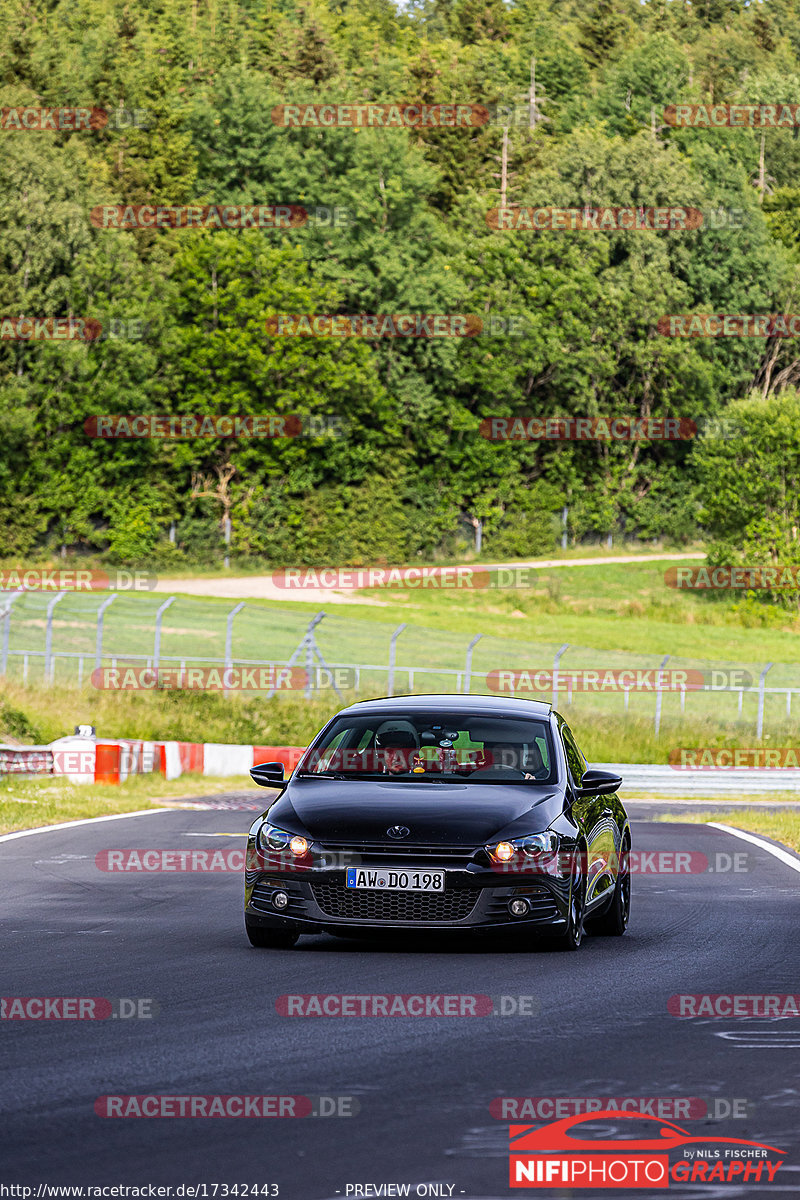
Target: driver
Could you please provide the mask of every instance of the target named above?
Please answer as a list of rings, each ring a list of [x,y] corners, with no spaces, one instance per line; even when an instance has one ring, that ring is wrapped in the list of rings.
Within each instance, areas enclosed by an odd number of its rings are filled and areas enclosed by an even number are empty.
[[[375,741],[375,748],[378,753],[379,767],[380,773],[391,774],[408,773],[411,768],[413,755],[417,748],[416,738],[409,730],[389,730],[376,734]]]

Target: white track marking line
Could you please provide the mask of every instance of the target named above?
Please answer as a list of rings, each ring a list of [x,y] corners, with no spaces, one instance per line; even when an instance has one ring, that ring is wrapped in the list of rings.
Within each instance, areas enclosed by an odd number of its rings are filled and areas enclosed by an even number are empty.
[[[112,814],[93,818],[81,819],[0,835],[0,843],[28,836],[95,823],[144,815],[151,815],[168,812],[174,812],[174,809],[160,808],[155,808],[146,810],[140,810],[128,813]]]
[[[745,832],[722,823],[712,822],[706,822],[707,826],[721,830],[761,848],[774,856],[800,874],[800,859],[786,850],[750,833]]]

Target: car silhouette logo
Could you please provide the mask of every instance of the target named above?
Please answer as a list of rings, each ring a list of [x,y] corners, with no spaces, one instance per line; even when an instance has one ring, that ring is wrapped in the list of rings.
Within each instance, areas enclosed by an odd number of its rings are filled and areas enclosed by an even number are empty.
[[[388,836],[394,839],[403,839],[409,835],[410,831],[407,827],[400,825],[396,825],[388,828],[386,832]]]
[[[585,1114],[578,1114],[538,1127],[510,1125],[510,1136],[512,1151],[564,1153],[569,1152],[611,1150],[619,1152],[649,1150],[668,1150],[699,1143],[715,1144],[720,1143],[756,1147],[782,1155],[786,1152],[769,1145],[747,1140],[713,1136],[694,1136],[673,1122],[660,1121],[660,1136],[643,1139],[602,1139],[581,1137],[570,1133],[574,1126],[606,1119],[629,1121],[646,1120],[651,1123],[651,1118],[643,1118],[640,1113],[609,1109]]]

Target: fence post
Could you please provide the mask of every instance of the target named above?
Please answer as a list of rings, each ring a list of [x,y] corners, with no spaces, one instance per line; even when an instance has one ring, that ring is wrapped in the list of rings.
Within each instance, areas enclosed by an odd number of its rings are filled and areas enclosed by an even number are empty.
[[[396,653],[396,644],[399,636],[407,626],[407,623],[401,623],[395,630],[391,636],[389,654],[388,672],[387,695],[391,697],[394,693],[394,684]]]
[[[306,679],[304,693],[305,699],[310,699],[313,691],[312,673],[315,642],[314,629],[326,615],[323,611],[319,611],[309,622],[304,640],[305,650],[305,661]]]
[[[482,634],[477,634],[469,643],[466,654],[463,688],[463,694],[470,694],[471,684],[472,659],[474,647],[483,636]]]
[[[316,626],[327,615],[321,610],[312,618],[302,639],[288,660],[286,666],[291,669],[297,662],[301,654],[305,651],[306,673],[306,679],[304,689],[304,698],[309,699],[311,695],[311,678],[310,667],[313,661],[313,655],[315,647],[315,641],[313,631]],[[272,699],[277,689],[273,686],[267,694],[267,699]],[[341,695],[334,683],[334,688],[341,699]]]
[[[558,669],[560,660],[563,654],[569,647],[570,643],[563,643],[555,655],[553,665],[553,682],[552,705],[554,709],[558,707],[558,695],[559,691],[558,676]]]
[[[310,636],[306,639],[305,646],[305,671],[306,677],[304,691],[304,695],[306,699],[310,699],[314,688],[313,677],[313,644]]]
[[[662,672],[671,655],[667,654],[663,659],[658,670],[656,684],[655,732],[658,735],[660,728],[662,700]]]
[[[53,612],[56,604],[63,600],[66,594],[65,592],[60,592],[50,600],[47,607],[46,618],[45,663],[45,667],[44,674],[46,683],[52,682],[53,669],[52,654],[52,636]]]
[[[757,722],[757,739],[762,739],[765,693],[765,679],[768,672],[774,664],[767,663],[760,674],[759,681],[758,713]]]
[[[4,624],[2,654],[2,662],[0,666],[0,674],[5,676],[7,672],[7,665],[9,645],[11,608],[13,604],[20,596],[24,594],[24,589],[20,589],[8,597],[6,606],[3,610]]]
[[[157,680],[160,652],[161,630],[162,619],[164,611],[175,601],[176,597],[172,595],[160,606],[156,613],[153,661],[153,670]]]
[[[104,620],[104,613],[107,607],[117,598],[117,594],[113,594],[104,600],[98,608],[97,617],[96,647],[95,656],[95,669],[100,670],[102,663],[103,626]]]
[[[230,691],[228,684],[229,677],[228,673],[232,666],[232,635],[233,619],[238,612],[245,607],[246,602],[239,602],[229,613],[227,617],[225,649],[225,657],[224,696],[228,698]]]

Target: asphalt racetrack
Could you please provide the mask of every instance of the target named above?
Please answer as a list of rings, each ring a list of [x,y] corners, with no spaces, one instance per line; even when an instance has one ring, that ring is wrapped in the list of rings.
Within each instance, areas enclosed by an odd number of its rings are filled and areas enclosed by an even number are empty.
[[[631,927],[622,939],[588,937],[577,953],[480,943],[303,938],[292,951],[252,950],[243,931],[241,873],[109,873],[98,868],[95,856],[112,848],[239,849],[253,812],[173,809],[0,841],[3,883],[3,997],[96,997],[152,1000],[154,1016],[92,1020],[2,1020],[0,1178],[11,1185],[209,1185],[277,1184],[281,1200],[321,1200],[352,1195],[356,1185],[431,1184],[428,1195],[480,1198],[530,1194],[508,1185],[508,1123],[493,1115],[501,1097],[695,1097],[726,1114],[725,1102],[745,1102],[746,1118],[676,1120],[693,1133],[752,1139],[786,1150],[786,1163],[772,1183],[672,1184],[668,1191],[596,1192],[537,1188],[543,1196],[669,1195],[683,1198],[800,1196],[800,1018],[675,1017],[668,1010],[669,997],[682,993],[770,994],[799,992],[798,872],[757,847],[707,826],[653,823],[652,810],[631,802],[634,850],[702,852],[713,867],[742,852],[744,868],[683,874],[641,873],[634,876]],[[98,1096],[131,1095],[306,1095],[323,1108],[358,1109],[355,1115],[306,1116],[301,1119],[108,1118],[94,1112]],[[489,995],[512,1015],[389,1017],[286,1016],[275,1005],[281,995],[315,993]]]

